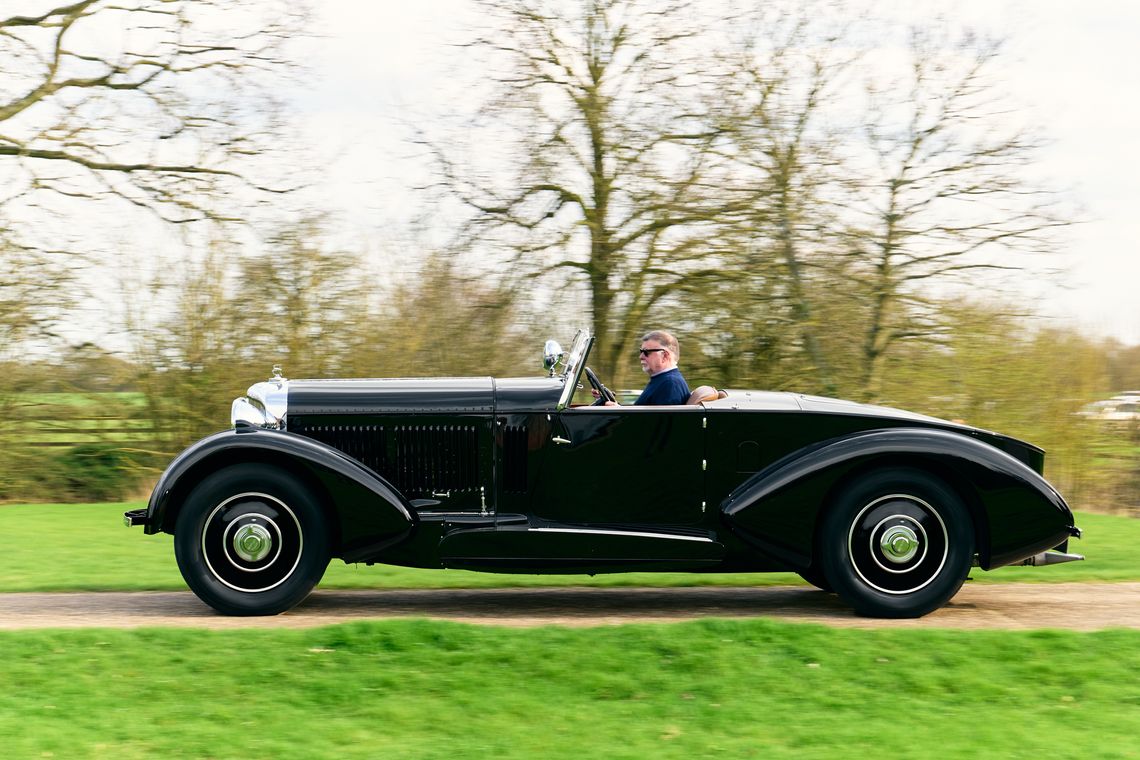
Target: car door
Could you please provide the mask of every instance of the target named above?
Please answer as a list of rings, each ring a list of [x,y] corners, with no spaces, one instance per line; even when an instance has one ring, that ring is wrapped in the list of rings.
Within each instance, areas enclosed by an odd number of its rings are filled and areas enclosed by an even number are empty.
[[[701,407],[574,407],[554,415],[532,501],[535,516],[557,522],[583,524],[666,526],[689,526],[701,523],[707,512],[704,495],[704,417]]]

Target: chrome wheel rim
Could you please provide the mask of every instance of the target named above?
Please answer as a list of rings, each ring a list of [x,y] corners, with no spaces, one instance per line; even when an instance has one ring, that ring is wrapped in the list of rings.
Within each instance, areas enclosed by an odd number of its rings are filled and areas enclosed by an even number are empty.
[[[949,535],[942,517],[931,504],[912,494],[891,494],[876,499],[862,508],[851,523],[848,538],[848,556],[853,568],[861,580],[875,590],[892,595],[909,594],[920,590],[937,578],[944,567],[949,553]]]
[[[201,547],[205,563],[212,576],[225,586],[240,592],[264,592],[277,587],[291,576],[299,564],[303,547],[303,538],[300,523],[292,509],[277,497],[257,492],[248,492],[232,496],[215,506],[206,519],[202,534]]]

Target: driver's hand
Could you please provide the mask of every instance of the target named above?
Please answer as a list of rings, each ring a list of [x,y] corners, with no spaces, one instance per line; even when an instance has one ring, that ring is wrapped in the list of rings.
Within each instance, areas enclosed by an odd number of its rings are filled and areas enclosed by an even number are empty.
[[[594,398],[597,399],[601,397],[599,392],[595,389],[591,388],[591,393]]]
[[[619,406],[618,402],[612,401],[606,401],[604,405],[604,406],[608,406],[610,407],[615,406]]]

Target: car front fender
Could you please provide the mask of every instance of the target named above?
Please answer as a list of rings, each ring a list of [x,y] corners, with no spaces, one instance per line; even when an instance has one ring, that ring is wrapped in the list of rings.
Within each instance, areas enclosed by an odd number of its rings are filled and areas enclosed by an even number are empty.
[[[794,567],[806,568],[812,564],[817,523],[822,511],[847,484],[864,473],[881,467],[908,466],[923,469],[943,479],[962,497],[974,521],[980,565],[987,569],[1013,563],[1065,542],[1073,532],[1073,515],[1064,500],[1041,475],[1013,456],[975,438],[955,432],[933,428],[909,428],[866,431],[825,442],[784,457],[742,483],[719,506],[728,525],[748,542]]]
[[[387,481],[369,468],[335,449],[306,437],[283,431],[261,429],[250,426],[240,426],[235,430],[224,431],[198,441],[176,457],[162,474],[151,495],[143,522],[146,533],[173,532],[179,508],[194,487],[211,473],[229,465],[250,461],[276,465],[300,475],[321,499],[329,515],[336,519],[334,555],[349,561],[401,540],[409,534],[418,522],[416,514],[407,500]]]

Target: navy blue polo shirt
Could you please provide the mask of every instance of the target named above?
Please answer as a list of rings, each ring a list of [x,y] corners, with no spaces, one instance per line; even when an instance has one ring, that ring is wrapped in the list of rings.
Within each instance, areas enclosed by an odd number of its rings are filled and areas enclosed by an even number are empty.
[[[686,403],[690,395],[690,390],[678,368],[673,368],[651,377],[646,387],[637,399],[634,405],[682,405]]]

